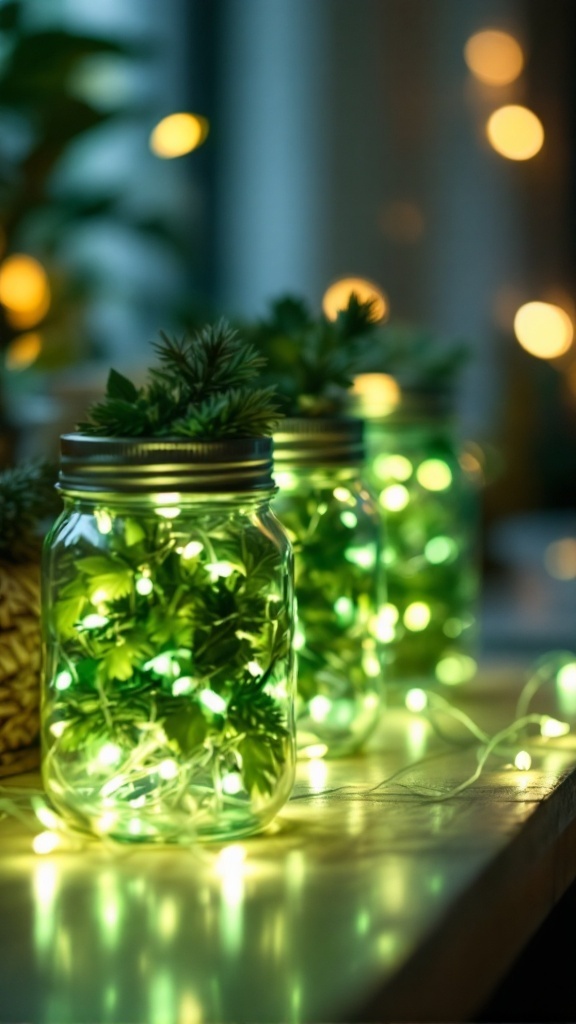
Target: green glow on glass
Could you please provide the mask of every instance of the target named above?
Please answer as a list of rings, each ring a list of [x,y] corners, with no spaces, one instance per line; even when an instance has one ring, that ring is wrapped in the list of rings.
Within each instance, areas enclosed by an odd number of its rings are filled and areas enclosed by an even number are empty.
[[[558,688],[565,693],[568,694],[576,693],[576,663],[569,663],[558,670],[556,677]]]
[[[372,568],[375,564],[376,560],[376,550],[374,545],[363,545],[365,546],[350,547],[345,550],[345,557],[347,561],[361,568],[368,569]]]
[[[387,512],[398,512],[404,509],[408,505],[410,498],[407,488],[402,484],[392,484],[384,489],[379,496],[379,503]]]
[[[305,646],[306,640],[304,632],[301,626],[298,624],[295,629],[293,642],[293,646],[296,651],[301,650]]]
[[[363,910],[358,913],[356,920],[356,932],[361,935],[367,934],[370,926],[370,914],[365,910]]]
[[[227,707],[226,701],[212,690],[208,689],[205,689],[199,692],[199,700],[211,711],[216,714],[221,714],[225,712]]]
[[[380,480],[394,479],[398,481],[405,481],[409,479],[413,472],[413,466],[410,460],[404,456],[400,455],[377,455],[373,462],[373,471]]]
[[[351,599],[345,596],[342,596],[335,601],[334,609],[338,617],[347,622],[352,620],[355,612],[354,605]]]
[[[450,638],[456,638],[461,635],[463,628],[463,624],[460,619],[454,618],[449,618],[444,624],[443,631],[446,636]]]
[[[438,681],[446,685],[456,685],[468,681],[475,675],[477,668],[477,664],[475,660],[469,656],[457,653],[444,656],[436,665],[435,673]]]
[[[431,616],[431,612],[429,607],[425,602],[417,601],[408,605],[404,612],[403,619],[406,628],[414,632],[418,632],[426,629],[430,622]]]
[[[340,519],[343,525],[351,529],[355,528],[358,522],[357,517],[354,512],[347,510],[340,513]]]
[[[426,559],[433,564],[440,564],[447,561],[457,554],[457,545],[451,538],[443,536],[438,536],[430,539],[425,545],[424,552]]]
[[[451,486],[453,477],[450,467],[442,459],[426,459],[420,464],[416,471],[416,477],[421,486],[430,491],[442,491],[447,489]]]
[[[69,688],[73,681],[73,677],[71,673],[67,670],[62,670],[56,675],[54,683],[56,689],[62,691],[63,691]]]

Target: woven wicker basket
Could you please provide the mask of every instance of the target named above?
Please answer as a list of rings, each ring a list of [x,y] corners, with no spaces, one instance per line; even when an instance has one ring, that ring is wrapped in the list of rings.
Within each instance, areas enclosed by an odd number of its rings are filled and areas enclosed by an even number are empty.
[[[38,738],[39,734],[40,673],[41,655],[40,608],[40,570],[37,564],[14,565],[0,561],[0,776],[28,770],[37,766],[39,762]]]

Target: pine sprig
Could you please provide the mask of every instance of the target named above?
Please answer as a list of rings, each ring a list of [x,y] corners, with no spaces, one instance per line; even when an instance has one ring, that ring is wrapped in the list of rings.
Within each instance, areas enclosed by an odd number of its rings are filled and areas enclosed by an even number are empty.
[[[160,365],[149,370],[147,383],[141,389],[115,370],[110,371],[105,399],[91,407],[87,421],[77,428],[88,435],[138,437],[187,437],[202,440],[217,440],[221,438],[266,436],[272,433],[281,416],[273,386],[255,387],[251,384],[261,373],[266,361],[254,345],[244,341],[224,320],[189,337],[172,338],[161,332],[161,340],[154,345]]]
[[[0,558],[16,563],[38,559],[45,529],[58,510],[58,498],[55,489],[56,475],[55,468],[44,462],[34,461],[0,472]]]
[[[346,308],[341,311],[335,321],[321,314],[316,319],[302,300],[291,296],[284,297],[273,303],[268,318],[251,328],[250,336],[256,346],[266,356],[267,368],[264,378],[275,382],[285,399],[285,412],[289,415],[322,415],[341,411],[346,390],[351,386],[355,374],[363,371],[370,354],[376,327],[373,301],[361,302],[353,293]]]

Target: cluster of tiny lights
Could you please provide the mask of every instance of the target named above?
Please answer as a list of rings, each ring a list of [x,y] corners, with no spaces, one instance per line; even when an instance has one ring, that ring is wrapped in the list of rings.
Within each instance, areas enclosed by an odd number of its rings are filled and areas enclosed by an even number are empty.
[[[546,714],[529,713],[529,705],[536,692],[545,684],[555,683],[557,694],[576,694],[576,655],[571,652],[554,652],[539,660],[519,697],[514,721],[494,735],[488,734],[465,713],[437,693],[414,686],[405,693],[405,707],[413,715],[422,715],[432,724],[437,713],[453,718],[469,732],[473,740],[478,743],[477,768],[468,778],[448,791],[434,795],[411,787],[414,796],[436,802],[442,802],[461,793],[478,780],[490,756],[495,755],[505,759],[509,766],[522,773],[530,772],[537,756],[550,747],[550,743],[569,734],[571,730],[570,723]],[[42,830],[32,839],[32,849],[38,855],[45,856],[61,850],[80,849],[87,840],[48,806],[43,794],[26,791],[6,790],[3,811],[21,817],[24,811],[32,811]],[[116,743],[104,742],[95,756],[95,768],[119,767],[124,755],[122,750]],[[233,843],[218,856],[223,869],[240,864],[244,858],[243,847]],[[168,782],[178,780],[179,765],[172,757],[164,757],[155,769],[158,776]],[[243,784],[239,772],[232,770],[223,775],[221,785],[223,794],[234,796],[241,791]],[[310,715],[319,722],[332,711],[332,701],[318,694],[310,703]],[[107,836],[116,823],[117,815],[112,811],[106,811],[93,823],[96,835]],[[202,690],[199,696],[209,710],[217,714],[225,709],[226,703],[211,690]],[[306,747],[302,753],[312,762],[322,759],[328,750],[324,743],[315,743]],[[101,791],[104,797],[111,795],[125,784],[125,777],[120,772],[106,782]],[[128,823],[128,833],[135,837],[146,836],[146,825],[136,816]],[[527,729],[536,727],[546,746],[529,749]],[[55,685],[65,687],[71,684],[72,676],[66,669],[57,674]],[[145,802],[140,796],[130,802],[135,811]],[[516,741],[519,745],[511,757],[510,748]],[[397,609],[390,605],[384,607],[397,613]],[[398,772],[383,784],[398,778]],[[410,764],[403,772],[413,769],[416,764]],[[522,745],[517,741],[523,736]],[[14,796],[19,793],[19,802]]]

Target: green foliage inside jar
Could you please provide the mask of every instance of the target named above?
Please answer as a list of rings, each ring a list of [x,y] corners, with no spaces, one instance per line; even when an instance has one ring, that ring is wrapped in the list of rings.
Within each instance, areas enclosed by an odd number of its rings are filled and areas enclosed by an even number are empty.
[[[298,609],[298,622],[295,639],[298,661],[297,729],[299,750],[307,757],[340,756],[359,748],[377,722],[382,695],[382,651],[378,637],[377,614],[383,598],[381,574],[378,570],[380,523],[370,498],[355,474],[345,470],[277,471],[280,493],[274,505],[292,543],[295,555],[295,581]]]
[[[370,478],[386,518],[386,542],[384,553],[387,581],[387,603],[381,611],[382,638],[386,643],[390,682],[402,685],[459,684],[469,681],[475,674],[476,619],[479,582],[477,543],[478,517],[478,473],[472,457],[461,466],[455,444],[447,427],[415,421],[397,424],[369,423],[367,434]]]

